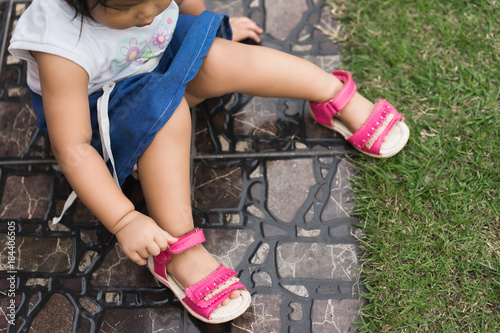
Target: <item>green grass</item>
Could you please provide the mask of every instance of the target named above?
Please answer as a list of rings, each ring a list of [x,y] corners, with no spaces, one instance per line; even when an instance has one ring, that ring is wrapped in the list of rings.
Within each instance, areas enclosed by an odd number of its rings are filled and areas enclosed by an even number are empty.
[[[335,19],[341,22],[342,29],[336,40],[340,46],[345,69],[351,71],[361,93],[373,100],[382,98],[390,101],[405,117],[411,131],[410,141],[402,152],[386,161],[361,157],[355,159],[359,177],[354,180],[357,207],[356,214],[362,222],[364,236],[360,241],[363,253],[362,274],[367,291],[360,332],[500,332],[500,97],[500,1],[416,0],[334,0]]]

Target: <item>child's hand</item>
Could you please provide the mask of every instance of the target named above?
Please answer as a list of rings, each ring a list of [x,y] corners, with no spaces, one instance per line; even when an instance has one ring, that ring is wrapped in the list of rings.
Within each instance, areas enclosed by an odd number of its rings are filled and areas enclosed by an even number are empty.
[[[256,42],[256,43],[260,43],[260,39],[259,35],[263,33],[263,31],[255,22],[250,19],[246,17],[233,17],[229,19],[229,20],[233,34],[233,41],[240,41],[249,38]]]
[[[121,227],[115,234],[118,241],[122,247],[123,252],[133,261],[139,265],[144,265],[147,263],[146,259],[151,255],[155,256],[168,247],[168,244],[173,244],[178,240],[162,229],[150,218],[136,211],[127,214],[125,221],[119,221]]]

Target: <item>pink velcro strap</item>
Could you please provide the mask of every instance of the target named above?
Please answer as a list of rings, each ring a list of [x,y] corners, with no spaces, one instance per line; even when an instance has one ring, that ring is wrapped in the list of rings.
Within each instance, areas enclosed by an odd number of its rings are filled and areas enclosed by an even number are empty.
[[[340,111],[347,105],[354,95],[356,91],[356,86],[349,71],[333,71],[333,75],[339,79],[344,82],[344,85],[340,92],[331,100],[331,103],[338,112]]]
[[[325,125],[330,126],[332,118],[346,106],[350,101],[354,95],[357,89],[351,75],[348,71],[333,71],[332,74],[339,79],[343,81],[344,85],[334,98],[322,103],[310,102],[311,109],[315,116],[317,122]]]
[[[172,253],[177,254],[202,243],[206,240],[203,232],[200,228],[195,228],[192,232],[178,238],[177,242],[170,246]]]
[[[200,228],[195,228],[193,231],[183,236],[179,237],[177,242],[169,246],[166,250],[161,252],[158,256],[154,257],[154,259],[158,264],[162,264],[169,261],[173,254],[177,254],[202,243],[206,240],[203,232]]]
[[[357,131],[347,140],[357,148],[370,153],[379,154],[384,138],[397,122],[403,118],[391,104],[384,100],[380,100],[376,105],[374,110],[368,119],[358,131]]]

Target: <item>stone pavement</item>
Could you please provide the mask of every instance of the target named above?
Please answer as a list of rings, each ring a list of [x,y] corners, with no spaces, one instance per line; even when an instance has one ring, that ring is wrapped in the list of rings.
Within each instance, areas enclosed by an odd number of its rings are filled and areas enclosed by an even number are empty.
[[[25,66],[5,52],[1,53],[0,130],[0,244],[8,244],[8,231],[14,230],[15,253],[9,253],[7,246],[0,249],[0,332],[306,332],[354,332],[361,301],[359,295],[359,255],[355,237],[360,231],[353,226],[350,179],[354,171],[344,154],[353,152],[344,140],[312,122],[305,101],[295,100],[254,98],[237,93],[210,100],[193,110],[193,141],[192,158],[193,212],[197,226],[204,228],[207,238],[206,246],[222,263],[239,271],[241,280],[253,295],[253,305],[244,315],[230,323],[219,325],[207,325],[189,316],[169,290],[156,283],[145,267],[139,267],[128,260],[112,237],[80,202],[73,206],[57,226],[47,222],[59,212],[70,189],[55,163],[45,134],[37,131],[25,84]],[[262,44],[306,58],[328,71],[339,67],[338,49],[317,27],[331,28],[335,26],[324,0],[206,0],[209,9],[235,16],[249,16],[265,29]],[[13,24],[29,3],[25,0],[1,1],[3,52]],[[140,210],[146,211],[139,183],[130,177],[122,188]],[[16,307],[15,326],[7,324],[11,301]]]

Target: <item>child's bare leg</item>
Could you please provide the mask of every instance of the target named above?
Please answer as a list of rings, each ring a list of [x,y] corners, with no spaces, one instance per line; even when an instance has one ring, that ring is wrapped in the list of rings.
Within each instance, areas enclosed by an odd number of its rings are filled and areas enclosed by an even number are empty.
[[[216,39],[202,66],[198,75],[188,86],[188,93],[201,99],[218,96],[231,92],[239,92],[255,96],[293,98],[308,100],[318,102],[324,102],[334,97],[342,89],[343,83],[335,77],[313,64],[300,58],[282,52],[267,48],[236,43],[220,39]],[[338,117],[353,131],[357,130],[368,118],[375,105],[357,93]]]
[[[138,164],[138,172],[142,188],[147,204],[149,215],[163,229],[176,238],[192,231],[194,227],[191,211],[190,176],[191,119],[187,102],[183,100],[170,119],[156,135],[154,139],[139,159]],[[195,284],[210,274],[220,265],[217,261],[203,246],[199,245],[179,254],[174,255],[172,259],[167,265],[167,271],[176,277],[185,287]],[[236,291],[230,297],[237,297],[240,293]]]

